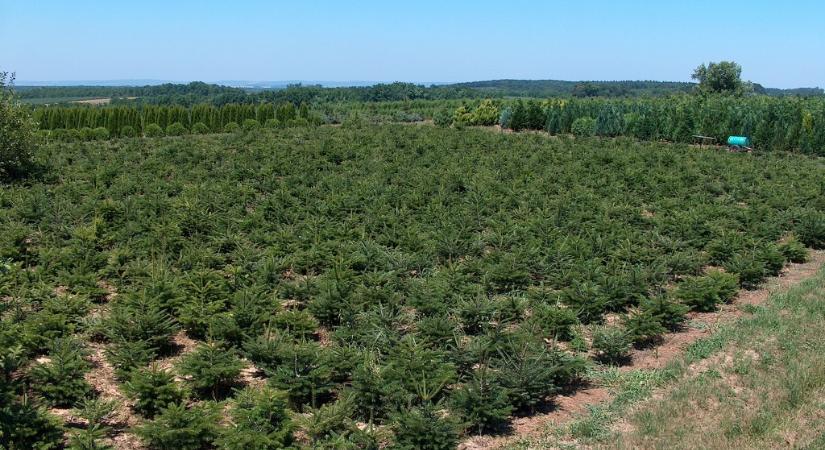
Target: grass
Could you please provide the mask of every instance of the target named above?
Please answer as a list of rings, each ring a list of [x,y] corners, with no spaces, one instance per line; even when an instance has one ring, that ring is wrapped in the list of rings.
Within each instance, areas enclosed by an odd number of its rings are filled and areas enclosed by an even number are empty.
[[[707,448],[712,449],[785,447],[811,449],[825,447],[825,351],[825,271],[820,271],[816,276],[784,293],[774,294],[765,306],[748,308],[750,314],[691,345],[682,357],[663,370],[621,372],[615,369],[592,373],[595,382],[615,392],[610,403],[590,408],[588,412],[567,426],[548,430],[543,437],[526,439],[518,443],[519,448],[580,447],[633,449]]]

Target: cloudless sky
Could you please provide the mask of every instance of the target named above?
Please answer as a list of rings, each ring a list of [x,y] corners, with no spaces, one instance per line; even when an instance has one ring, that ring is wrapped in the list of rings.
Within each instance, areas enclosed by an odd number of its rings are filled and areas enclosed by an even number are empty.
[[[18,80],[92,80],[125,79],[204,80],[445,81],[466,81],[504,78],[535,79],[595,80],[641,79],[687,81],[693,69],[702,62],[732,59],[744,66],[743,77],[770,87],[825,86],[825,0],[778,1],[754,0],[611,1],[607,0],[394,1],[390,0],[339,1],[307,0],[279,1],[174,1],[74,1],[0,0],[0,70],[16,71]]]

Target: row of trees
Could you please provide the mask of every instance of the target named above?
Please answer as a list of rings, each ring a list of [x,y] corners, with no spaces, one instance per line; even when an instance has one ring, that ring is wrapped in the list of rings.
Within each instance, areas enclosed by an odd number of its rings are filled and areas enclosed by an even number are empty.
[[[767,150],[798,151],[805,153],[825,155],[825,101],[819,99],[752,97],[737,97],[717,95],[701,96],[685,96],[657,99],[581,99],[538,101],[517,101],[500,107],[499,123],[502,127],[514,130],[543,130],[553,134],[565,134],[569,133],[610,137],[627,136],[645,140],[665,140],[675,142],[691,142],[694,135],[711,136],[724,143],[729,135],[748,135],[758,149]],[[474,109],[465,107],[456,112],[456,118],[472,116]],[[590,128],[580,126],[592,122]]]
[[[203,104],[188,108],[181,106],[165,106],[149,105],[138,108],[125,106],[103,108],[85,107],[51,107],[36,109],[34,115],[42,130],[69,130],[105,128],[110,136],[129,136],[136,133],[145,134],[150,125],[155,125],[166,131],[172,124],[180,124],[187,130],[199,129],[213,132],[224,131],[228,124],[242,124],[250,120],[256,121],[261,125],[276,123],[286,126],[296,121],[300,121],[316,125],[322,123],[322,118],[317,114],[312,112],[305,102],[296,107],[292,102],[279,104],[267,103],[257,105],[247,104],[229,104],[219,107]]]

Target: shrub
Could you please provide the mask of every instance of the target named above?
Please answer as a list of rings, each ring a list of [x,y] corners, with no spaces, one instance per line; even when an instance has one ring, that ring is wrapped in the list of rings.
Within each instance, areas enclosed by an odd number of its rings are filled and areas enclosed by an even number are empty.
[[[778,246],[772,243],[767,243],[757,249],[755,256],[758,261],[763,265],[765,274],[769,276],[778,276],[785,265],[786,259]]]
[[[174,320],[163,310],[154,298],[148,298],[146,292],[125,294],[113,307],[110,315],[105,321],[106,335],[112,342],[118,345],[139,342],[144,342],[146,348],[151,350],[154,354],[161,353],[169,349],[169,344],[172,336],[178,328]]]
[[[280,449],[289,447],[293,442],[292,432],[293,428],[286,406],[286,402],[281,393],[265,387],[260,389],[252,388],[246,388],[238,393],[229,412],[231,424],[222,430],[216,442],[217,447],[230,450],[261,449]]]
[[[500,383],[492,371],[484,368],[473,372],[473,378],[454,391],[451,400],[452,407],[461,415],[462,421],[471,429],[479,434],[499,431],[506,427],[512,408],[509,401],[509,392]]]
[[[216,405],[207,403],[193,406],[189,409],[183,404],[173,404],[164,409],[154,419],[139,426],[134,430],[149,448],[184,450],[200,450],[211,447],[218,434],[217,424],[220,419]]]
[[[272,323],[279,329],[299,340],[305,340],[311,337],[317,331],[319,324],[317,320],[308,312],[304,310],[288,310],[282,311],[275,315]]]
[[[551,336],[556,339],[567,341],[572,338],[572,327],[580,323],[574,310],[567,308],[540,304],[532,307],[532,315],[530,320],[538,325],[545,334]]]
[[[595,119],[588,117],[579,117],[572,122],[571,129],[571,133],[578,137],[589,137],[595,135],[596,123]]]
[[[452,450],[458,445],[458,427],[451,417],[440,414],[434,406],[427,405],[399,413],[394,419],[395,439],[394,448],[401,450]]]
[[[274,118],[270,118],[272,119],[267,119],[264,125],[265,128],[273,129],[282,127],[281,126],[281,122]]]
[[[767,270],[765,262],[761,259],[758,251],[747,251],[749,252],[739,253],[734,256],[723,265],[724,269],[729,272],[738,276],[741,286],[746,289],[755,289],[765,278],[767,274]]]
[[[251,131],[260,128],[260,124],[257,120],[253,119],[245,119],[242,123],[242,127],[244,131]]]
[[[634,310],[624,317],[623,324],[632,343],[638,346],[645,346],[651,344],[661,337],[661,335],[667,331],[657,315],[649,309],[640,308]]]
[[[18,103],[11,89],[15,77],[5,72],[0,72],[0,180],[14,178],[25,175],[31,168],[33,155],[36,145],[36,124],[26,109]]]
[[[807,211],[799,220],[796,229],[796,234],[798,238],[805,246],[816,249],[821,249],[825,248],[825,212],[817,211]]]
[[[609,301],[608,297],[600,286],[588,281],[584,282],[575,282],[569,287],[564,289],[561,294],[560,301],[574,311],[581,322],[586,323],[601,322]]]
[[[440,109],[434,113],[433,118],[433,122],[436,126],[445,128],[450,126],[453,121],[453,114],[449,110],[445,109]]]
[[[208,134],[210,131],[208,126],[202,122],[196,122],[192,127],[192,133],[194,134],[198,134],[202,135],[204,134]]]
[[[63,429],[60,420],[44,409],[36,407],[26,400],[22,402],[6,402],[2,392],[0,392],[0,448],[12,450],[17,449],[42,449],[61,448],[63,441]]]
[[[713,311],[721,303],[725,303],[732,300],[738,289],[739,283],[739,279],[736,275],[715,270],[704,276],[693,277],[689,277],[679,284],[674,294],[675,297],[695,311]]]
[[[155,123],[151,123],[144,127],[144,136],[149,137],[161,137],[165,134],[163,130],[159,125]]]
[[[121,137],[135,137],[137,136],[137,132],[135,128],[129,125],[124,125],[126,126],[121,127],[119,133]]]
[[[179,122],[175,122],[167,126],[166,131],[166,136],[181,136],[188,133],[188,131],[184,125]]]
[[[626,363],[630,356],[631,340],[629,333],[625,329],[615,326],[598,326],[593,330],[592,339],[592,347],[598,360],[611,364],[621,364]]]
[[[145,417],[152,418],[164,408],[172,404],[180,403],[184,398],[184,394],[176,385],[173,374],[166,370],[159,368],[157,364],[153,363],[151,367],[133,371],[130,378],[124,385],[124,390],[134,401],[133,409]]]
[[[689,307],[664,295],[660,295],[652,298],[645,298],[640,304],[640,308],[648,314],[652,315],[658,322],[668,330],[673,331],[680,330],[685,321],[687,312],[691,309]]]
[[[240,125],[237,124],[239,123],[233,122],[228,122],[224,127],[224,132],[227,133],[234,133],[240,131]]]
[[[798,240],[792,236],[784,242],[779,245],[779,250],[787,261],[795,263],[805,263],[808,259],[808,249]]]
[[[181,374],[188,377],[189,384],[196,390],[202,393],[210,392],[214,399],[220,390],[232,385],[244,366],[233,350],[222,348],[214,343],[200,344],[196,350],[184,356],[178,367]]]
[[[104,127],[97,127],[92,130],[90,134],[93,140],[105,140],[109,139],[110,135],[109,130]]]
[[[35,365],[29,372],[29,378],[33,385],[48,403],[55,406],[69,407],[86,396],[91,392],[91,387],[85,379],[84,374],[92,367],[84,358],[84,354],[80,345],[77,341],[70,339],[56,339],[51,346],[48,356],[50,361]]]
[[[134,341],[119,340],[109,345],[105,351],[107,359],[114,368],[115,372],[115,376],[119,379],[128,379],[132,372],[135,368],[144,367],[153,359],[157,352],[156,349],[151,348],[149,343],[140,340]]]
[[[301,410],[304,405],[317,406],[320,399],[324,398],[329,392],[332,386],[331,380],[332,372],[326,361],[324,350],[314,342],[284,344],[278,351],[280,359],[289,363],[276,366],[269,381],[273,386],[287,392],[291,407]]]

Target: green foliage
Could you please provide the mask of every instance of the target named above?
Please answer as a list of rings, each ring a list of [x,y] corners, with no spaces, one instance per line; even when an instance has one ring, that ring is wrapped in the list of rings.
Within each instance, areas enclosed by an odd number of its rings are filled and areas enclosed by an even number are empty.
[[[767,274],[767,270],[764,259],[762,260],[761,255],[754,251],[748,251],[746,252],[737,254],[723,265],[725,270],[737,276],[742,287],[749,289],[755,289],[763,281]]]
[[[240,131],[241,127],[240,126],[237,122],[229,122],[224,125],[223,130],[226,133],[234,133]]]
[[[400,413],[394,418],[395,440],[393,447],[400,450],[443,450],[454,449],[458,443],[458,427],[450,417],[442,415],[433,405],[426,405]]]
[[[656,311],[650,308],[642,308],[631,311],[624,319],[623,325],[632,343],[639,346],[646,346],[652,344],[663,334],[667,331],[659,316]]]
[[[596,132],[596,119],[589,117],[579,117],[572,122],[571,127],[571,133],[578,137],[587,137],[594,136]]]
[[[485,368],[481,368],[473,373],[473,377],[454,392],[451,398],[452,408],[461,415],[462,420],[468,428],[479,434],[499,431],[506,427],[509,416],[512,411],[508,391],[504,388],[496,377],[495,373]]]
[[[727,273],[716,270],[708,271],[706,276],[692,277],[688,277],[678,285],[674,293],[675,298],[696,311],[714,311],[720,303],[726,303],[732,300],[738,290],[739,284],[739,277],[735,274]]]
[[[439,109],[433,116],[433,121],[436,126],[441,127],[449,127],[453,122],[453,114],[447,109]]]
[[[137,434],[149,448],[161,450],[200,450],[204,448],[210,448],[217,437],[219,431],[217,425],[220,418],[218,409],[216,404],[204,403],[187,408],[184,404],[172,404],[165,408],[151,421],[146,422],[135,429]]]
[[[260,128],[260,124],[257,120],[253,119],[249,118],[251,119],[245,119],[242,123],[241,125],[244,131],[251,131]]]
[[[821,211],[806,211],[799,220],[796,230],[797,237],[805,246],[817,249],[821,249],[825,248],[825,212]]]
[[[120,137],[135,137],[139,134],[138,133],[134,126],[128,125],[124,125],[126,126],[121,127],[119,133]]]
[[[188,133],[188,131],[184,125],[179,122],[175,122],[167,126],[166,131],[166,136],[181,136]]]
[[[174,375],[170,372],[161,368],[156,364],[152,364],[151,367],[132,371],[128,381],[123,384],[125,392],[134,400],[133,409],[145,417],[152,418],[164,408],[172,404],[180,403],[184,399],[184,394],[177,386],[174,380]]]
[[[51,415],[43,408],[34,407],[29,401],[8,403],[4,401],[0,406],[0,447],[10,450],[47,449],[60,448],[63,441],[63,429],[59,419]]]
[[[690,308],[684,304],[676,300],[664,295],[660,295],[646,299],[641,302],[640,307],[644,313],[653,317],[659,323],[668,330],[673,331],[677,331],[681,329],[686,319],[686,315]]]
[[[532,315],[530,320],[537,324],[545,334],[559,340],[569,340],[573,337],[572,328],[579,323],[576,313],[572,309],[555,306],[550,306],[539,304],[532,308]]]
[[[47,361],[36,364],[29,372],[28,377],[41,396],[51,405],[67,407],[73,405],[91,392],[91,387],[83,376],[92,367],[84,358],[83,347],[76,341],[72,339],[56,339],[50,347]]]
[[[11,88],[15,77],[5,72],[0,72],[0,181],[25,175],[30,170],[36,144],[36,124],[26,109],[18,103]]]
[[[164,132],[160,125],[155,123],[151,123],[146,125],[143,132],[145,137],[160,137],[164,136]]]
[[[177,368],[187,379],[190,385],[197,391],[202,393],[209,392],[213,397],[217,396],[220,390],[231,386],[235,381],[243,367],[243,363],[235,354],[233,350],[223,348],[213,342],[199,345],[193,352],[184,355]]]
[[[692,76],[693,79],[699,81],[699,91],[707,93],[722,93],[737,94],[742,93],[743,84],[741,78],[742,67],[736,63],[731,61],[722,61],[717,63],[713,62],[707,64],[703,64],[696,68]]]
[[[611,364],[623,364],[629,359],[632,340],[632,336],[626,329],[616,326],[598,326],[593,329],[592,340],[592,347],[598,359],[603,362]]]
[[[237,393],[229,413],[231,424],[222,430],[220,435],[215,443],[217,447],[230,450],[239,450],[254,449],[259,450],[288,448],[293,442],[293,426],[286,408],[286,402],[281,394],[268,388],[246,388]]]
[[[192,125],[192,133],[195,134],[208,134],[210,131],[209,127],[204,123],[202,122],[197,122]]]
[[[795,238],[792,236],[779,245],[779,250],[787,261],[794,263],[803,263],[807,261],[809,257],[807,247]]]

